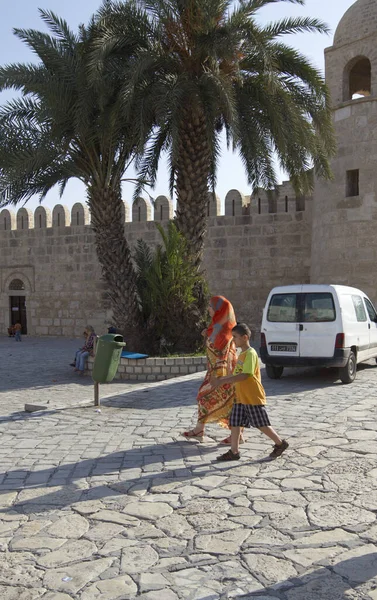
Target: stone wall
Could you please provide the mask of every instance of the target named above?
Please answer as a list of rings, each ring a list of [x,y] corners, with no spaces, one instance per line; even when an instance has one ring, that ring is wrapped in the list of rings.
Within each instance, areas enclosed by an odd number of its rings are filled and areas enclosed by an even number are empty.
[[[90,227],[88,209],[78,202],[69,210],[59,204],[52,212],[39,206],[34,214],[22,207],[16,215],[7,209],[0,212],[0,332],[5,333],[10,317],[10,295],[25,295],[28,331],[32,335],[80,336],[86,324],[92,324],[100,335],[111,321],[111,312],[108,305],[95,250],[94,235]],[[311,201],[295,198],[291,185],[284,183],[279,194],[268,198],[264,192],[250,198],[233,189],[225,197],[225,216],[219,215],[220,203],[218,197],[210,196],[208,208],[208,229],[204,260],[211,293],[225,295],[234,303],[238,320],[246,320],[254,329],[259,329],[262,308],[269,290],[276,285],[308,282],[310,266],[311,224]],[[152,218],[154,209],[154,220],[165,222],[173,214],[170,200],[160,195],[152,208],[145,199],[138,199],[130,212],[125,204],[124,211],[126,235],[132,245],[141,237],[152,246],[158,242],[159,236]],[[16,278],[24,283],[24,291],[14,291],[9,289]]]
[[[207,367],[207,360],[205,356],[200,356],[196,357],[153,358],[139,359],[133,359],[121,358],[114,380],[143,381],[161,381],[200,372],[205,371]],[[90,374],[93,372],[94,358],[89,357],[86,372]]]

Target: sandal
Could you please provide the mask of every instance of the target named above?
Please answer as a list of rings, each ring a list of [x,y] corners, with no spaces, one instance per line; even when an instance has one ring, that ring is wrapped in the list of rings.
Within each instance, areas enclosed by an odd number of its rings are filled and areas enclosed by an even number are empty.
[[[198,440],[199,441],[203,441],[204,437],[204,429],[202,429],[202,430],[196,433],[195,430],[192,430],[184,432],[183,433],[182,435],[187,439],[189,439],[193,438]]]
[[[218,443],[220,443],[222,445],[231,445],[231,436],[229,436]],[[241,444],[245,443],[245,440],[243,436],[241,436],[239,442]]]

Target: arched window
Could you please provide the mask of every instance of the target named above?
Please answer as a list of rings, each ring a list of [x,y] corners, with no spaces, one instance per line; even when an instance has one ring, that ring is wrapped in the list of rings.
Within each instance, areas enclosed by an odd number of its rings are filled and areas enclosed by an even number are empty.
[[[9,286],[9,290],[15,290],[19,291],[21,290],[25,290],[25,286],[21,279],[13,279],[10,284]]]
[[[345,69],[344,82],[344,101],[346,101],[360,98],[370,96],[371,92],[371,64],[369,59],[365,57],[359,57],[350,62]]]

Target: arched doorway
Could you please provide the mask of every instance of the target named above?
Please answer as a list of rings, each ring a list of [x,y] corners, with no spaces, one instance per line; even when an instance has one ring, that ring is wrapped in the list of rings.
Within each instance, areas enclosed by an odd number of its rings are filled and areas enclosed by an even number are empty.
[[[15,325],[18,321],[22,327],[22,334],[27,334],[27,318],[26,307],[25,284],[21,279],[15,278],[10,282],[9,287],[9,298],[10,320],[10,325]]]

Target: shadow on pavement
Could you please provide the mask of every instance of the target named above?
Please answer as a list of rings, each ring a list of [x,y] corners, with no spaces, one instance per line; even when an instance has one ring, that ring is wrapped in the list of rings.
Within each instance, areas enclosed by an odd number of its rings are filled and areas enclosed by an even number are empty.
[[[118,497],[120,504],[123,496],[134,492],[151,491],[159,485],[187,481],[195,477],[203,477],[228,471],[240,465],[236,464],[219,465],[216,460],[202,461],[198,464],[162,471],[150,471],[139,472],[145,467],[151,469],[151,465],[182,459],[195,451],[195,445],[184,441],[175,441],[164,444],[157,444],[120,451],[101,457],[81,460],[77,462],[30,472],[24,483],[12,489],[11,483],[6,490],[0,491],[0,504],[2,495],[12,491],[21,493],[21,497],[17,503],[9,507],[0,509],[0,514],[15,511],[25,514],[63,508],[79,502],[111,497],[116,505]],[[109,478],[115,474],[120,480],[108,481],[84,490],[74,481],[92,477]],[[26,472],[22,468],[6,472],[15,479]],[[215,452],[214,448],[201,445],[200,452],[201,456]],[[122,481],[122,476],[126,475],[128,470],[135,472],[135,468],[138,473]],[[251,465],[260,461],[250,461]]]
[[[281,600],[369,600],[376,597],[377,552],[371,552],[363,555],[336,562],[336,558],[332,560],[332,565],[328,567],[320,567],[300,577],[293,577],[282,582],[274,586],[268,587],[263,590],[236,596],[237,600],[251,600],[255,599],[262,600],[271,600],[275,598]],[[360,590],[358,588],[369,582],[369,585]],[[370,596],[367,591],[374,591],[374,595]]]

